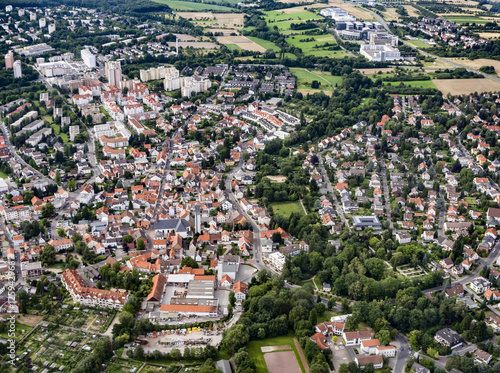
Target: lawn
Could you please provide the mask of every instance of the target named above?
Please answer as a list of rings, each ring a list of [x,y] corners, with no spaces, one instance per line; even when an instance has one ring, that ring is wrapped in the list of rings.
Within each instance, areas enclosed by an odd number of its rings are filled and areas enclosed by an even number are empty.
[[[55,134],[62,138],[63,142],[66,143],[69,141],[69,138],[67,134],[65,133],[60,132],[60,125],[53,123],[52,122],[51,127],[54,131]]]
[[[247,38],[253,41],[264,48],[269,49],[271,49],[275,51],[280,51],[280,48],[275,44],[273,42],[258,38],[257,37],[247,36]]]
[[[407,42],[417,47],[418,48],[428,48],[432,47],[428,44],[420,40],[410,40]]]
[[[18,341],[33,329],[33,327],[19,323],[16,320],[15,331],[15,340]],[[0,338],[9,339],[8,332],[7,333],[1,334],[0,333]],[[24,329],[25,333],[21,333]]]
[[[8,175],[0,171],[0,178],[5,179],[9,176]]]
[[[174,10],[179,11],[212,11],[210,10],[218,11],[222,11],[229,12],[233,11],[233,9],[225,6],[217,5],[202,3],[198,3],[186,1],[172,0],[152,0],[155,2],[165,4]]]
[[[274,22],[289,21],[305,20],[314,19],[324,19],[321,15],[305,10],[297,12],[288,12],[286,13],[280,10],[274,11],[268,11],[264,12],[265,16],[266,22],[270,23]]]
[[[250,356],[252,360],[256,365],[257,369],[257,373],[267,373],[268,371],[265,360],[264,359],[264,355],[261,350],[261,347],[267,346],[271,346],[290,345],[291,349],[293,350],[300,367],[302,373],[305,373],[304,367],[302,363],[294,342],[293,337],[293,333],[289,332],[287,336],[275,337],[262,340],[252,341],[247,344],[247,349]]]
[[[344,54],[345,52],[341,50],[327,50],[337,43],[333,36],[329,34],[317,35],[304,35],[294,35],[290,36],[286,39],[289,44],[302,49],[303,53],[306,55],[312,55],[329,57],[330,56],[339,53]],[[313,41],[305,41],[313,38]]]
[[[283,217],[288,217],[293,213],[297,213],[301,215],[304,215],[304,211],[299,201],[296,201],[292,202],[288,201],[286,202],[275,202],[270,204],[270,205],[273,209],[274,213],[282,216]]]
[[[393,82],[384,82],[385,85],[399,86],[402,83],[406,86],[412,87],[429,88],[437,89],[433,81],[431,80],[425,80],[423,81],[407,81],[399,82],[401,81]]]
[[[327,72],[322,71],[318,70],[308,70],[301,68],[291,68],[291,73],[297,77],[297,85],[299,89],[309,89],[312,81],[316,80],[321,83],[320,89],[325,90],[333,91],[332,85],[334,86],[342,84],[342,77],[338,76],[334,76]]]
[[[53,123],[53,119],[51,115],[45,115],[41,118],[45,121],[49,123]]]
[[[455,23],[460,24],[468,23],[485,24],[490,21],[485,20],[481,17],[469,16],[445,16],[446,19]]]

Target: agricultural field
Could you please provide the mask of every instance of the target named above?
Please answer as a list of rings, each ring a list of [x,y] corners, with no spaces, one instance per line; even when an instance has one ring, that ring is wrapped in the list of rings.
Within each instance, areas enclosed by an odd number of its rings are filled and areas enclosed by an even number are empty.
[[[292,202],[288,201],[286,202],[275,202],[270,204],[275,214],[281,215],[281,216],[285,217],[289,217],[292,213],[296,213],[302,215],[304,214],[304,211],[301,205],[300,201],[296,201]]]
[[[399,21],[400,17],[400,15],[396,12],[396,8],[391,8],[387,7],[385,12],[383,12],[383,18],[387,21]]]
[[[307,367],[307,362],[301,360],[301,357],[298,349],[294,342],[293,334],[291,332],[286,336],[276,337],[267,339],[249,342],[247,345],[247,349],[251,359],[255,362],[257,369],[257,373],[300,372],[305,373],[304,363]],[[280,351],[287,351],[286,358],[287,361],[283,361],[284,356],[280,356]],[[287,369],[286,370],[280,369],[280,366]],[[276,363],[281,360],[281,365]],[[279,354],[275,357],[271,355]]]
[[[361,8],[341,0],[329,0],[328,4],[329,6],[338,7],[345,10],[355,17],[360,20],[364,20],[369,21],[374,19],[373,15],[367,11]]]
[[[497,72],[500,72],[500,61],[496,60],[488,59],[483,59],[485,58],[479,59],[471,60],[464,58],[465,59],[457,58],[446,58],[450,61],[461,64],[461,65],[477,70],[483,66],[493,66]]]
[[[241,13],[223,13],[201,12],[183,12],[178,15],[186,19],[194,21],[202,26],[213,28],[222,27],[227,29],[231,28],[235,29],[239,29],[243,27],[244,23],[244,18],[245,14]]]
[[[273,42],[262,39],[256,37],[248,36],[247,38],[258,45],[265,49],[265,50],[270,49],[271,49],[278,52],[280,51],[280,48],[275,44]]]
[[[405,8],[408,13],[409,16],[412,17],[419,17],[419,13],[417,9],[410,5],[404,5],[403,7]]]
[[[227,11],[229,12],[235,9],[224,6],[212,4],[200,3],[176,0],[152,0],[155,2],[167,5],[175,11],[213,11]]]
[[[393,72],[395,70],[392,68],[368,68],[364,69],[356,69],[359,71],[364,75],[374,75],[379,73],[380,72],[384,73],[384,74]]]
[[[468,94],[474,92],[485,92],[500,91],[500,82],[495,81],[488,79],[442,79],[438,80],[434,80],[435,85],[445,96],[449,93],[453,95],[457,95]]]
[[[323,35],[294,35],[287,38],[288,43],[302,49],[302,50],[307,56],[308,52],[318,51],[325,47],[325,45],[327,49],[329,45],[333,44],[336,45],[336,42],[333,36],[329,34]],[[315,39],[311,41],[307,41],[307,40]],[[340,50],[336,52],[341,52]]]
[[[489,39],[493,39],[500,38],[500,33],[496,32],[483,32],[478,35],[482,38]]]

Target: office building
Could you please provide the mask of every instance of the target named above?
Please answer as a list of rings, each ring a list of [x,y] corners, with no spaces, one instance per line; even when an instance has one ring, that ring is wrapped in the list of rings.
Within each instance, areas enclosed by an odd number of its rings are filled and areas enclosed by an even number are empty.
[[[22,71],[21,61],[19,60],[18,60],[13,63],[14,74],[14,78],[20,78],[23,76]]]
[[[369,45],[360,45],[360,54],[367,58],[370,61],[382,62],[389,61],[402,60],[399,50],[389,45],[367,44]]]
[[[13,68],[14,60],[14,56],[12,51],[9,51],[5,56],[5,68],[8,69]]]
[[[96,60],[95,55],[91,53],[88,49],[83,49],[81,52],[81,57],[83,61],[87,67],[92,68],[96,67]]]

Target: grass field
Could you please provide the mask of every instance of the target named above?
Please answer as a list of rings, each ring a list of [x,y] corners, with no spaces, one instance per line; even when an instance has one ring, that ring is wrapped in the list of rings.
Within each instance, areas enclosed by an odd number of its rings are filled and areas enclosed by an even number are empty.
[[[341,50],[327,50],[332,44],[336,45],[336,41],[332,35],[328,34],[322,35],[293,35],[287,38],[287,43],[296,47],[301,48],[305,55],[317,55],[328,57],[332,57],[337,54],[341,54],[345,55],[345,52]],[[305,41],[310,39],[313,38],[313,41]]]
[[[51,127],[56,135],[60,136],[63,140],[64,143],[67,143],[69,140],[69,138],[67,134],[65,133],[61,133],[60,130],[60,125],[58,125],[52,122]]]
[[[422,49],[426,48],[430,48],[431,46],[428,44],[420,40],[410,40],[407,42],[419,48],[423,48]]]
[[[287,336],[283,336],[256,341],[252,341],[247,344],[247,349],[250,356],[252,360],[256,365],[257,369],[257,373],[269,373],[264,359],[264,355],[261,350],[261,347],[268,346],[274,346],[289,345],[294,352],[296,358],[299,364],[302,373],[306,373],[297,350],[295,346],[293,338],[293,334],[290,332]]]
[[[274,213],[280,215],[284,217],[288,217],[293,213],[297,213],[301,215],[304,215],[304,211],[299,201],[295,201],[293,202],[288,201],[286,202],[275,202],[270,204],[270,205],[273,209]]]
[[[212,11],[210,10],[219,11],[224,11],[228,12],[233,11],[233,9],[225,6],[217,5],[213,4],[197,3],[185,1],[173,0],[152,0],[155,2],[165,4],[171,8],[176,11]]]
[[[458,24],[471,23],[482,24],[486,24],[488,21],[481,17],[467,16],[445,16],[446,19],[453,22]]]
[[[315,80],[320,82],[322,84],[318,90],[329,91],[333,91],[334,87],[342,83],[342,77],[338,76],[334,76],[327,72],[317,70],[313,70],[309,71],[305,69],[299,68],[290,68],[291,72],[297,77],[297,83],[298,89],[311,89],[311,82]]]
[[[394,82],[384,82],[385,85],[399,86],[402,82],[406,86],[413,87],[428,88],[432,88],[436,89],[437,88],[433,81],[431,80],[424,81],[426,80],[422,81],[408,81],[398,82],[400,81]]]
[[[287,12],[280,10],[272,11],[268,11],[264,12],[265,16],[266,22],[270,22],[293,21],[301,20],[318,19],[324,18],[318,14],[311,12],[307,10],[302,10],[303,8],[301,10],[296,12],[290,11],[289,8]]]
[[[266,49],[271,49],[275,51],[280,51],[280,48],[275,44],[273,42],[262,39],[256,37],[248,36],[248,40],[249,39]]]

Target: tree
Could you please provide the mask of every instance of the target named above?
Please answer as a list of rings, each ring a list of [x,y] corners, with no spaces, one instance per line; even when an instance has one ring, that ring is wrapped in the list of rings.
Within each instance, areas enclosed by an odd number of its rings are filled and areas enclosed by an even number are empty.
[[[56,184],[60,184],[61,182],[61,180],[60,171],[57,171],[55,177],[54,181],[55,181]]]
[[[229,304],[233,307],[234,307],[236,302],[236,298],[234,292],[232,291],[230,291],[229,296]]]
[[[49,218],[55,215],[55,209],[54,205],[50,202],[46,202],[48,203],[46,205],[42,207],[42,217],[45,218]]]
[[[375,334],[375,338],[376,338],[380,341],[381,345],[386,345],[392,340],[391,335],[391,334],[388,329],[383,329],[381,330]]]
[[[55,262],[56,254],[54,247],[48,244],[45,244],[45,245],[42,252],[40,256],[41,260],[42,263],[49,266]]]
[[[139,360],[143,360],[144,358],[144,351],[142,346],[140,345],[139,345],[135,347],[134,352],[134,359]]]
[[[249,341],[250,337],[249,332],[246,326],[241,324],[236,324],[223,332],[223,344],[224,348],[232,354],[238,350],[242,347]]]
[[[132,243],[133,241],[133,237],[130,235],[127,235],[123,236],[123,242],[126,243]]]
[[[141,238],[140,237],[137,241],[137,250],[145,250],[145,243],[143,239]]]
[[[65,232],[63,228],[58,228],[57,231],[57,235],[62,238],[64,238],[66,236]]]
[[[181,262],[181,267],[188,266],[186,267],[194,268],[198,268],[198,263],[192,258],[187,256],[183,258]]]

